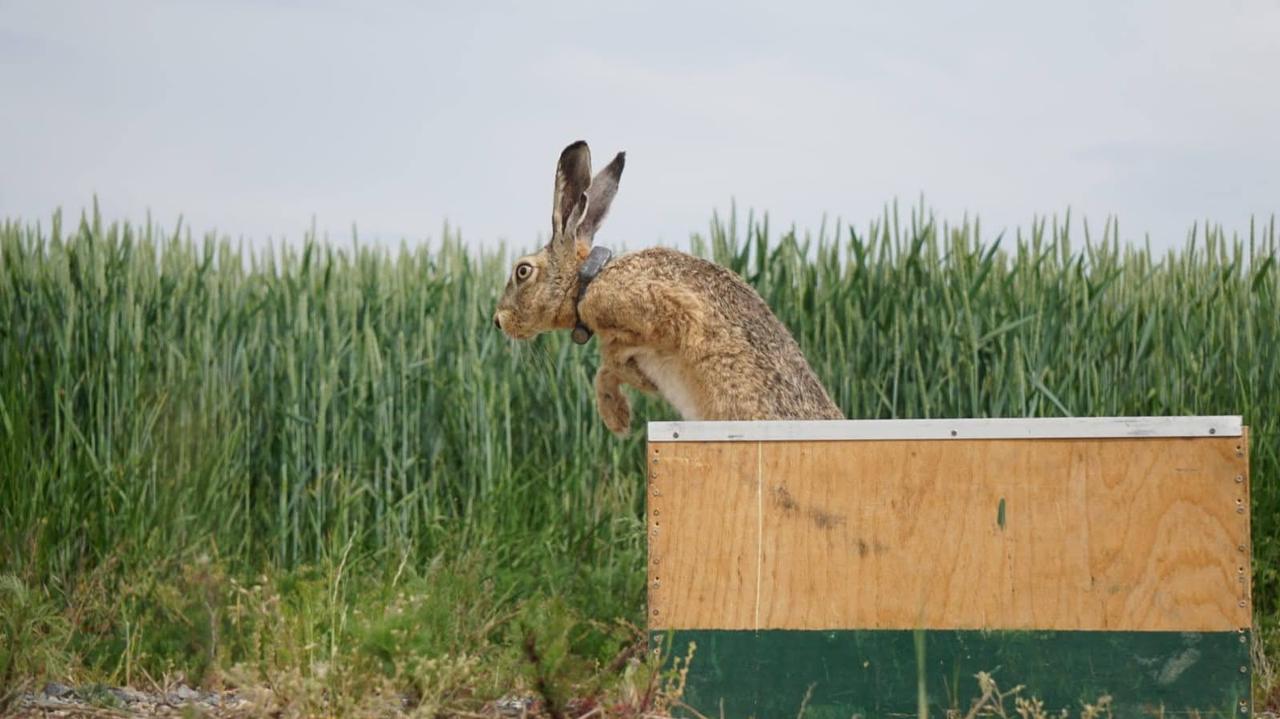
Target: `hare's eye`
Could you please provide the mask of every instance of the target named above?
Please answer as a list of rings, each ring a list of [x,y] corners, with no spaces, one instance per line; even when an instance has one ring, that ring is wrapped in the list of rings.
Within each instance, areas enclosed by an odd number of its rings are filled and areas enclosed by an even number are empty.
[[[527,263],[520,263],[515,270],[515,276],[518,281],[523,281],[527,279],[531,276],[533,269],[531,265]]]

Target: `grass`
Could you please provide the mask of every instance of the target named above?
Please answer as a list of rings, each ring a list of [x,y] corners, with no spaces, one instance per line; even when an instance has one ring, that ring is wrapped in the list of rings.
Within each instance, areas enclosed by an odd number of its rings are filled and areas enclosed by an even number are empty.
[[[252,253],[224,239],[194,239],[186,229],[104,223],[96,207],[77,224],[5,222],[0,229],[0,572],[1,632],[24,648],[0,657],[0,675],[11,686],[65,673],[104,681],[163,682],[167,678],[266,686],[291,705],[343,697],[402,696],[415,706],[472,709],[513,689],[542,690],[552,703],[577,695],[636,705],[654,701],[647,665],[629,660],[644,606],[641,433],[616,441],[596,418],[590,384],[597,357],[557,335],[515,348],[492,329],[489,317],[508,268],[509,252],[472,252],[449,227],[436,242],[393,250],[318,241]],[[1280,250],[1274,221],[1234,238],[1209,225],[1194,227],[1180,250],[1162,255],[1123,243],[1113,222],[1094,235],[1079,221],[1048,219],[1000,237],[985,236],[977,220],[940,225],[926,211],[891,208],[865,228],[825,227],[812,234],[773,231],[765,220],[716,219],[693,247],[747,277],[791,329],[842,408],[850,417],[1243,414],[1251,429],[1254,583],[1258,627],[1276,655],[1280,607],[1280,352]],[[671,410],[646,398],[637,403],[638,418],[670,418]]]

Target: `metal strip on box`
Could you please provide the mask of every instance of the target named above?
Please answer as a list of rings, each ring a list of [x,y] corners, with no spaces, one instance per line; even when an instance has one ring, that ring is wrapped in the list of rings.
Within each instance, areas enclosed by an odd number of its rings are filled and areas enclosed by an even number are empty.
[[[899,440],[924,439],[1044,439],[1174,437],[1237,437],[1242,435],[1242,417],[1237,415],[1223,416],[1171,417],[1025,418],[870,420],[848,420],[648,422],[648,441],[653,442],[736,442],[805,440],[814,441]]]

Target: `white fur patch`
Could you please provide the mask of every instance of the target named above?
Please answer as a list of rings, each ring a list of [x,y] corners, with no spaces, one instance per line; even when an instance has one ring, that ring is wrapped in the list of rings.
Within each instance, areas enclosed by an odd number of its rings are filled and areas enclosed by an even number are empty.
[[[659,394],[679,412],[682,418],[687,421],[696,421],[700,419],[699,410],[694,394],[677,357],[672,355],[661,355],[650,350],[640,349],[632,356],[643,373],[659,389]]]

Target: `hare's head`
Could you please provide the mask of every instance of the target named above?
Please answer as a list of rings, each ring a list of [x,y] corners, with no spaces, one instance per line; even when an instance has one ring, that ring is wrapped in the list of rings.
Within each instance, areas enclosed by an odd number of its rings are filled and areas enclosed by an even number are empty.
[[[578,141],[565,148],[560,157],[555,174],[551,240],[539,252],[520,258],[514,265],[494,317],[494,324],[514,339],[527,339],[542,332],[574,326],[574,306],[578,284],[577,271],[589,252],[593,238],[605,216],[616,192],[625,161],[625,153],[620,153],[592,179],[590,153],[586,142]]]

